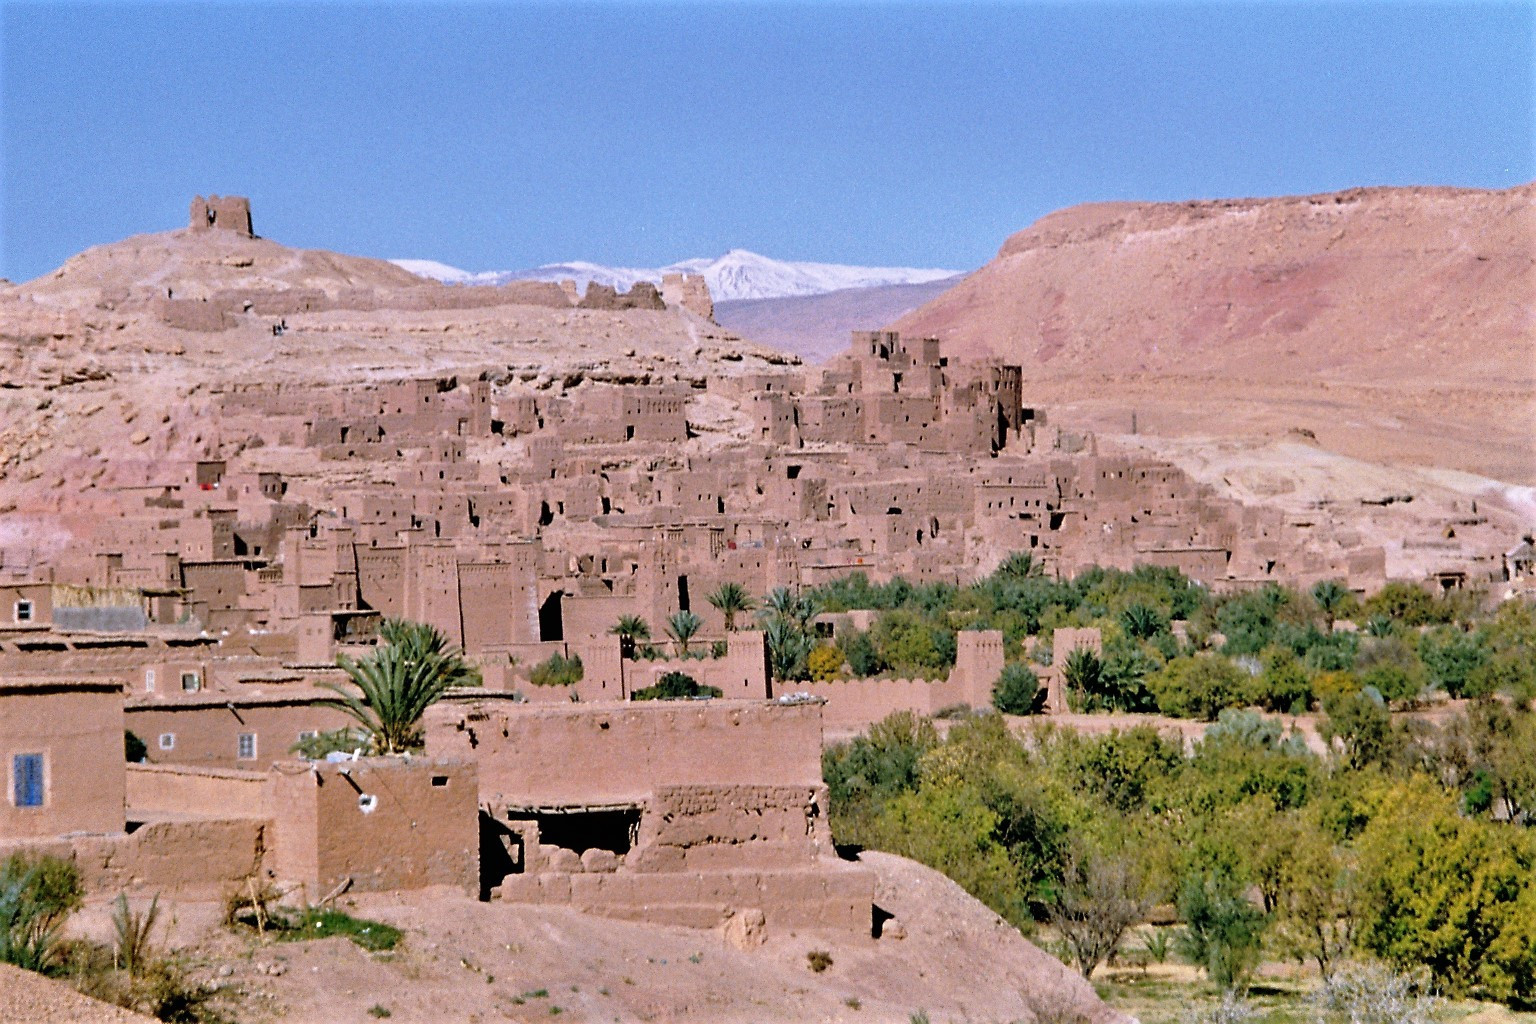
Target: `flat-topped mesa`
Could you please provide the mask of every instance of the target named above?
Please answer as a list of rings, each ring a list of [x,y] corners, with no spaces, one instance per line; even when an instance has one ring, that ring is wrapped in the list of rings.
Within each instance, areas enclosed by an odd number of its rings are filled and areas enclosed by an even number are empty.
[[[248,238],[254,237],[253,224],[248,197],[211,195],[206,198],[199,196],[195,197],[190,206],[189,229],[194,232],[202,232],[216,229],[230,231]]]

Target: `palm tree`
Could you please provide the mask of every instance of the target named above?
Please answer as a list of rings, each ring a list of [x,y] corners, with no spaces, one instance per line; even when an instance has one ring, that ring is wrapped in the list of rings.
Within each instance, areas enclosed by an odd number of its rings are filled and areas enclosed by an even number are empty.
[[[1086,647],[1077,647],[1070,652],[1063,666],[1063,680],[1068,687],[1089,698],[1097,697],[1100,693],[1103,667],[1100,657],[1093,649]]]
[[[764,637],[773,678],[780,682],[801,678],[805,670],[806,660],[813,645],[812,639],[791,621],[783,618],[771,618],[764,624]]]
[[[995,577],[1010,579],[1022,579],[1042,576],[1043,567],[1040,563],[1036,562],[1032,553],[1025,551],[1011,554],[1001,562],[994,574]]]
[[[765,619],[776,618],[791,620],[798,600],[788,587],[778,587],[770,591],[764,598],[762,604],[762,615]]]
[[[666,632],[676,642],[683,657],[688,657],[688,644],[703,626],[703,620],[692,611],[680,610],[669,617],[667,621]]]
[[[726,632],[730,632],[736,629],[736,618],[738,614],[751,612],[756,606],[755,602],[739,584],[732,582],[722,583],[713,593],[707,595],[708,602],[723,614]]]
[[[1120,622],[1126,633],[1134,639],[1142,640],[1149,639],[1161,632],[1168,624],[1158,610],[1148,605],[1137,603],[1126,607],[1120,614]]]
[[[358,661],[339,654],[336,663],[346,672],[361,694],[331,683],[320,684],[338,695],[320,702],[324,706],[334,707],[356,720],[368,734],[373,753],[396,754],[421,745],[420,721],[428,707],[453,686],[480,685],[479,670],[465,662],[459,649],[450,647],[444,634],[428,624],[385,619],[379,628],[384,645]]]
[[[1352,599],[1352,595],[1348,588],[1338,581],[1329,579],[1320,581],[1311,589],[1311,595],[1325,616],[1327,627],[1327,632],[1332,633],[1336,618],[1348,605]]]
[[[608,632],[621,638],[621,657],[634,659],[637,641],[648,641],[651,636],[649,625],[643,618],[632,614],[625,614],[620,617],[615,625]]]

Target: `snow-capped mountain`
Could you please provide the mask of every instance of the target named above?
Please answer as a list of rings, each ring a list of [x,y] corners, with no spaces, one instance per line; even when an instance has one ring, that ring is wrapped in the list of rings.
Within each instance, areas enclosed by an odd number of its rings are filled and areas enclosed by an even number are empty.
[[[942,269],[867,267],[776,260],[737,248],[716,259],[697,258],[654,269],[610,267],[580,261],[542,266],[526,270],[469,272],[430,260],[395,260],[391,262],[421,276],[455,284],[500,284],[512,280],[575,281],[581,290],[594,281],[625,291],[639,281],[659,282],[666,273],[702,274],[716,302],[815,295],[839,290],[897,284],[925,283],[954,277],[961,272]]]

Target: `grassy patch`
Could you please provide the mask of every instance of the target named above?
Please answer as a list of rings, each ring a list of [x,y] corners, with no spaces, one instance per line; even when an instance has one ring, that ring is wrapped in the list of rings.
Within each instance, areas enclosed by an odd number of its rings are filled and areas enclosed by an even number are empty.
[[[276,917],[269,927],[280,941],[304,941],[340,935],[348,938],[364,949],[374,952],[393,950],[403,936],[398,929],[380,922],[357,918],[340,911],[329,909],[310,909],[280,923]]]

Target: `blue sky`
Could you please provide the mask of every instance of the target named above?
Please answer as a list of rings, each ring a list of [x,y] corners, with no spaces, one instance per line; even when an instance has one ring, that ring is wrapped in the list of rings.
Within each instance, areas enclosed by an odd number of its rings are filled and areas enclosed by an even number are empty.
[[[27,280],[89,245],[181,226],[194,193],[251,195],[257,232],[285,243],[377,256],[433,258],[470,269],[505,269],[571,259],[646,266],[743,246],[778,258],[968,268],[988,260],[1006,236],[1053,209],[1083,201],[1303,193],[1382,183],[1504,187],[1536,178],[1536,6],[1525,4],[1287,3],[822,4],[812,3],[39,4],[0,0],[0,276]]]

